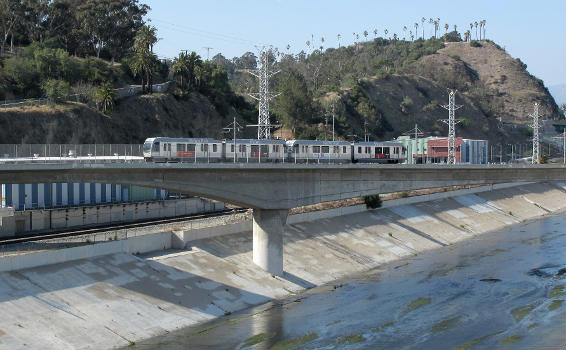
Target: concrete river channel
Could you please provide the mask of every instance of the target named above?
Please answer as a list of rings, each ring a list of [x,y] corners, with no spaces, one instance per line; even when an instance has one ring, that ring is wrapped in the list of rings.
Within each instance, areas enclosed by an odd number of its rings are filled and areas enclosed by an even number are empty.
[[[566,220],[563,212],[559,214],[516,224],[495,232],[483,234],[455,244],[391,263],[352,277],[314,288],[299,294],[226,316],[211,322],[173,332],[163,336],[132,344],[128,349],[208,348],[221,349],[288,349],[297,348],[320,349],[529,349],[563,349],[566,342],[566,308],[564,303],[566,291]]]

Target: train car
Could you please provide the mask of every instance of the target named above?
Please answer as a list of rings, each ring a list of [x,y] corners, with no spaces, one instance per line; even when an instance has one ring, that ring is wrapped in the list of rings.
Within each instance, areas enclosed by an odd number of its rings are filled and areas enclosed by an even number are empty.
[[[406,158],[406,150],[402,143],[385,141],[386,142],[354,142],[353,145],[352,162],[363,162],[386,163],[402,163]]]
[[[230,162],[286,162],[286,144],[284,140],[270,139],[237,139],[235,140],[225,140],[223,143],[223,161]]]
[[[217,162],[222,160],[222,141],[208,138],[181,138],[156,137],[146,139],[143,146],[143,155],[145,161],[162,162]]]
[[[314,162],[318,163],[325,162],[330,162],[345,163],[351,161],[351,144],[346,141],[331,141],[309,140],[289,140],[287,143],[287,149],[289,162],[300,163],[307,163]]]

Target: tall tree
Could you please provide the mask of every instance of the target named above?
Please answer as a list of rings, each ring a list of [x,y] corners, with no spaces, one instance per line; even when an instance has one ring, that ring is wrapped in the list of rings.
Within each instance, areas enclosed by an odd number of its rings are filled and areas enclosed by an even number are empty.
[[[423,41],[424,39],[424,24],[426,20],[426,18],[424,17],[421,18],[422,35],[422,37]]]
[[[2,38],[0,49],[0,54],[4,56],[5,50],[5,46],[7,42],[8,36],[12,35],[14,27],[20,17],[21,11],[20,3],[16,1],[8,0],[0,0],[0,27]]]
[[[478,23],[476,20],[474,23],[475,28],[476,40],[478,40]]]
[[[446,23],[444,26],[445,31],[445,35],[446,35],[449,28],[449,25]]]
[[[415,29],[415,34],[417,37],[418,40],[418,28],[419,24],[416,22],[414,23]]]

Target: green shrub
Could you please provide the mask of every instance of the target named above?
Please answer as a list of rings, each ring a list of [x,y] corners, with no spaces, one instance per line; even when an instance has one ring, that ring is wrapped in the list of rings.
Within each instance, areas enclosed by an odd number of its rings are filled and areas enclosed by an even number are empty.
[[[482,47],[482,45],[479,41],[475,40],[473,40],[470,42],[470,46],[473,47]]]
[[[42,89],[47,94],[48,100],[50,104],[54,104],[59,101],[65,96],[69,94],[70,88],[69,83],[65,81],[54,79],[49,79],[42,84]]]
[[[381,207],[382,202],[380,198],[379,194],[374,195],[364,196],[363,198],[367,208],[369,208],[373,209]]]

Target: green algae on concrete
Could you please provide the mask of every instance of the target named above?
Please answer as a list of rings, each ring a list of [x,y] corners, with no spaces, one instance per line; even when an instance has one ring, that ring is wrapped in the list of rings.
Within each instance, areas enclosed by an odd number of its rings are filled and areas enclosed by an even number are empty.
[[[511,310],[511,314],[517,322],[519,322],[531,312],[535,307],[534,305],[530,305],[530,306],[521,307]]]
[[[259,333],[245,340],[242,345],[241,348],[245,348],[259,343],[262,342],[268,338],[268,334],[264,333]]]
[[[395,323],[395,321],[393,321],[386,323],[381,325],[381,326],[371,329],[372,332],[378,332],[386,328],[388,328],[394,325]]]
[[[499,331],[497,332],[491,333],[478,338],[472,340],[464,344],[457,346],[452,349],[456,350],[467,350],[472,347],[476,345],[486,339],[492,336],[503,333],[503,331]]]
[[[503,345],[508,345],[513,344],[517,342],[523,338],[523,336],[519,335],[514,335],[509,337],[508,337],[504,339],[501,343]]]
[[[566,292],[563,285],[555,285],[550,291],[548,295],[549,298],[555,298],[557,297],[566,295]]]
[[[549,304],[548,310],[551,311],[552,311],[561,307],[564,301],[565,300],[553,300],[553,301],[550,306]]]
[[[338,345],[348,343],[349,345],[357,343],[362,341],[366,339],[365,338],[362,334],[352,334],[340,338],[337,343]]]
[[[314,332],[306,334],[300,337],[283,340],[278,342],[271,347],[270,350],[287,350],[292,349],[309,342],[318,338],[318,334]]]
[[[460,323],[460,318],[461,320],[462,316],[458,316],[456,317],[444,320],[432,326],[431,331],[432,333],[436,333],[448,330],[455,327]]]
[[[421,297],[414,300],[410,303],[409,304],[401,314],[402,317],[412,311],[429,304],[432,300],[433,299],[429,297],[427,298]]]

